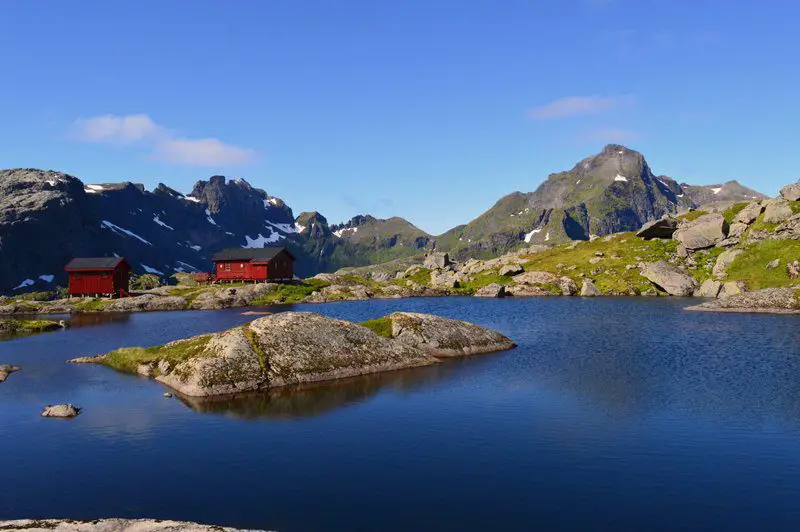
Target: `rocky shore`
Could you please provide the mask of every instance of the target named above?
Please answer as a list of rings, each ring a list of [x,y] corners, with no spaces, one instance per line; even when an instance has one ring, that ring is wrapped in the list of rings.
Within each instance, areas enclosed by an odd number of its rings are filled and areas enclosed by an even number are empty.
[[[20,531],[77,532],[246,532],[245,529],[206,525],[190,522],[149,519],[110,519],[83,520],[61,519],[29,519],[5,521],[0,521],[0,531]],[[265,531],[250,530],[249,532],[263,532]]]
[[[72,363],[100,363],[125,372],[136,373],[158,380],[185,396],[194,397],[220,396],[284,386],[323,381],[439,363],[440,358],[479,354],[507,350],[516,346],[511,340],[498,333],[473,324],[430,315],[411,313],[397,313],[361,324],[335,319],[314,313],[286,312],[265,317],[220,333],[203,335],[151,348],[124,348],[104,355],[74,359]]]

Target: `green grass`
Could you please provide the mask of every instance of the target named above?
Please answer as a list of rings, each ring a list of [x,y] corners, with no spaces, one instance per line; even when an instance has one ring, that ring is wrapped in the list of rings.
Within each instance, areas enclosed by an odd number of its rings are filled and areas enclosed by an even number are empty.
[[[88,300],[82,300],[71,305],[80,312],[100,312],[104,310],[105,306],[109,305],[113,300],[101,299],[92,299]]]
[[[368,328],[378,335],[387,338],[392,338],[392,321],[387,317],[380,318],[361,322],[360,325]]]
[[[655,239],[647,241],[635,237],[633,233],[621,233],[607,243],[602,237],[592,242],[581,242],[571,250],[569,246],[561,246],[522,258],[527,261],[523,264],[525,271],[544,271],[571,278],[579,287],[584,277],[593,280],[598,288],[605,294],[627,294],[631,289],[646,290],[651,287],[649,281],[640,275],[638,268],[626,269],[626,265],[666,260],[677,248],[677,242],[670,240],[661,240]],[[603,260],[593,266],[588,261],[595,257],[598,252],[604,253]]]
[[[9,339],[13,337],[29,335],[56,330],[61,328],[58,322],[47,320],[30,320],[2,319],[0,322],[0,338],[5,339]]]
[[[691,222],[696,220],[704,215],[709,214],[707,211],[695,210],[696,211],[691,211],[678,217],[679,219],[687,222]]]
[[[139,365],[166,360],[173,366],[188,359],[198,356],[202,356],[210,338],[210,334],[170,343],[165,345],[146,348],[137,347],[116,349],[110,353],[102,360],[103,364],[123,372],[135,373]]]
[[[728,267],[726,281],[744,281],[747,285],[749,290],[778,287],[787,287],[797,283],[799,281],[789,279],[786,267],[787,263],[800,258],[800,241],[792,240],[764,240],[744,248],[744,252]],[[765,265],[779,258],[780,264],[777,268],[767,269]]]
[[[472,295],[481,288],[491,284],[510,285],[516,284],[513,277],[499,275],[497,272],[483,272],[473,276],[472,280],[463,282],[459,282],[459,287],[450,292],[460,295]]]
[[[723,212],[723,216],[728,224],[732,224],[735,217],[748,205],[747,201],[735,204]]]
[[[401,279],[396,279],[392,282],[401,286],[406,286],[409,280],[417,284],[425,286],[430,286],[431,278],[431,270],[426,268],[421,267],[413,274],[405,277]]]
[[[329,282],[318,279],[307,279],[303,281],[292,283],[280,284],[273,290],[264,297],[253,302],[253,306],[283,303],[289,304],[302,302],[308,296],[330,285]]]

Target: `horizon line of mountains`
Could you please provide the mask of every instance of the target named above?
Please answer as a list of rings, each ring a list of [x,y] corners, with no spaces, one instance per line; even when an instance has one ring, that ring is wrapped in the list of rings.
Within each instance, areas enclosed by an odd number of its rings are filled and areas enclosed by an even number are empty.
[[[644,223],[678,211],[709,204],[759,200],[767,197],[734,181],[716,185],[690,185],[653,174],[643,155],[618,144],[607,145],[600,153],[580,161],[569,171],[552,174],[532,193],[514,192],[499,199],[489,210],[473,220],[434,237],[399,216],[381,220],[370,215],[359,215],[342,224],[330,224],[320,212],[303,212],[296,218],[288,204],[241,179],[228,180],[222,175],[198,182],[187,196],[161,183],[152,191],[137,183],[85,184],[76,177],[50,170],[26,169],[0,170],[0,294],[49,289],[67,280],[62,267],[74,257],[126,256],[136,273],[154,273],[166,277],[178,272],[209,271],[211,256],[222,249],[233,247],[287,246],[297,258],[296,273],[303,277],[348,266],[363,266],[416,255],[433,248],[446,251],[458,259],[492,257],[524,245],[553,244],[639,229]]]

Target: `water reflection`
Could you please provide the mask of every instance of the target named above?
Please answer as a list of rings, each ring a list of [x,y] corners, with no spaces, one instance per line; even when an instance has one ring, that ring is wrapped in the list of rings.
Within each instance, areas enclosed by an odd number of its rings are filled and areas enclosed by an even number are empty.
[[[234,418],[255,420],[260,419],[282,420],[320,416],[342,408],[353,406],[384,392],[411,393],[441,383],[458,374],[462,369],[480,362],[477,358],[460,361],[447,360],[437,365],[379,373],[330,381],[283,387],[264,391],[231,396],[203,398],[174,395],[177,399],[196,412],[206,414],[222,414]]]

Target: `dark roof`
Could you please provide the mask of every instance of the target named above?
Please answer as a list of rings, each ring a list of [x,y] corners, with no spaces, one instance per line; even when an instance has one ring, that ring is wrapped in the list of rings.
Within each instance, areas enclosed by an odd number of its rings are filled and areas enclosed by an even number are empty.
[[[103,257],[101,258],[75,258],[65,266],[65,270],[100,270],[113,269],[123,262],[127,262],[123,257]]]
[[[284,247],[266,247],[264,248],[231,248],[225,249],[219,252],[212,257],[212,261],[238,260],[243,261],[269,261],[276,257],[281,251],[286,252],[292,259],[296,258]]]

